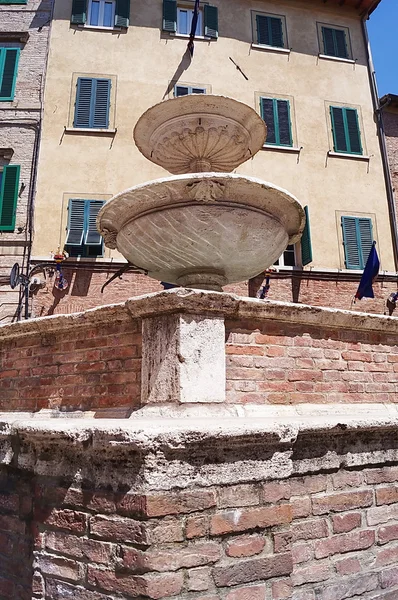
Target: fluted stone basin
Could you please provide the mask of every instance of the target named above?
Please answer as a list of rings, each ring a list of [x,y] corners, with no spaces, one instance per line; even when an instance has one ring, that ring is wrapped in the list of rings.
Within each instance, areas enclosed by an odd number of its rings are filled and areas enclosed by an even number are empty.
[[[117,195],[104,206],[98,215],[97,226],[103,236],[108,247],[117,249],[132,263],[146,269],[153,278],[189,287],[221,290],[223,285],[244,280],[256,275],[272,264],[282,253],[288,244],[293,244],[300,238],[305,224],[305,213],[298,201],[285,190],[257,179],[234,174],[199,173],[160,179],[133,187]]]
[[[141,116],[134,129],[134,139],[137,146],[145,157],[175,174],[202,172],[229,172],[250,158],[260,150],[266,140],[266,126],[263,120],[252,107],[227,97],[201,94],[180,97],[165,101],[150,108]]]

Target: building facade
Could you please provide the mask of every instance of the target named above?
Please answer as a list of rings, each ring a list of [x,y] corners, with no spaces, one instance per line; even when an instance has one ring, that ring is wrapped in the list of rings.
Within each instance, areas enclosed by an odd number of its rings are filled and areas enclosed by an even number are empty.
[[[0,324],[18,319],[22,310],[22,291],[19,285],[13,289],[9,286],[9,276],[13,264],[18,262],[22,273],[26,274],[29,268],[33,228],[32,220],[36,170],[41,126],[41,116],[48,43],[52,11],[52,0],[0,0],[0,258]]]
[[[395,240],[391,233],[391,212],[375,113],[378,100],[370,82],[371,66],[364,22],[379,2],[375,0],[324,3],[317,0],[214,0],[211,4],[202,2],[193,59],[186,50],[194,3],[175,0],[130,1],[56,0],[55,5],[46,82],[43,129],[35,211],[35,237],[31,264],[44,265],[58,249],[70,255],[63,269],[70,286],[62,291],[53,286],[54,279],[48,277],[32,300],[35,316],[79,310],[159,289],[159,283],[141,274],[127,273],[100,293],[101,286],[125,263],[122,256],[105,248],[95,231],[95,217],[104,202],[127,187],[168,175],[164,169],[148,162],[133,144],[132,131],[141,114],[151,106],[168,98],[189,93],[209,93],[230,96],[255,108],[268,124],[268,137],[263,150],[236,170],[240,173],[265,179],[292,192],[307,209],[309,231],[304,243],[289,248],[280,259],[271,289],[273,298],[349,308],[373,240],[377,243],[384,278],[376,291],[376,300],[358,308],[383,312],[385,299],[395,288]],[[247,295],[247,281],[227,288]],[[261,277],[249,286],[252,295],[261,282]]]
[[[398,95],[393,94],[389,94],[380,99],[380,104],[382,108],[383,122],[388,156],[396,209],[398,209],[398,125]]]

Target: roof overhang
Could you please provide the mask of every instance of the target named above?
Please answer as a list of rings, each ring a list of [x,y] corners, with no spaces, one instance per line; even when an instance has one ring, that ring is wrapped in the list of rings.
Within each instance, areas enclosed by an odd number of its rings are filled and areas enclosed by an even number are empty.
[[[394,108],[398,108],[398,95],[392,94],[385,94],[380,100],[380,107],[383,109],[387,109],[388,111],[388,107]]]
[[[331,5],[335,5],[342,8],[347,7],[353,8],[359,12],[360,16],[368,16],[375,10],[382,0],[321,0],[321,2]]]

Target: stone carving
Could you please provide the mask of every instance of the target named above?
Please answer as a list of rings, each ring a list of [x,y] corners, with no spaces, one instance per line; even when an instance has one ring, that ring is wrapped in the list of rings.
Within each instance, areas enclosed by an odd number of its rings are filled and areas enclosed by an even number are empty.
[[[208,202],[216,201],[220,199],[224,196],[225,190],[225,184],[220,181],[213,180],[209,179],[205,179],[187,184],[186,188],[188,196],[192,199],[198,201],[207,203]]]
[[[103,236],[104,240],[105,246],[111,249],[116,249],[117,247],[117,237],[118,231],[105,228],[101,230],[100,229],[100,234]]]

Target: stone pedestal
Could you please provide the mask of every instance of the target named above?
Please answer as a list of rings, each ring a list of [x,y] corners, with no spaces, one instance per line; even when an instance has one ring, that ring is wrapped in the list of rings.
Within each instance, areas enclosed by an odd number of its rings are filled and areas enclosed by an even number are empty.
[[[223,318],[198,315],[174,314],[143,319],[142,331],[143,337],[142,388],[142,404],[167,402],[182,403],[221,402],[225,401],[225,330]]]

